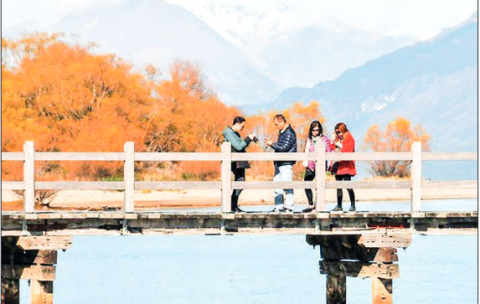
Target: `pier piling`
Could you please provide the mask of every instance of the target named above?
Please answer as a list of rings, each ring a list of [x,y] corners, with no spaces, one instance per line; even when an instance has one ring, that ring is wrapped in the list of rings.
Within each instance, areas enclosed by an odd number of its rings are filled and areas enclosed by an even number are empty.
[[[33,304],[52,304],[53,302],[53,281],[46,281],[30,280],[31,302]]]
[[[3,278],[2,276],[2,304],[19,304],[20,302],[20,295],[19,291],[20,289],[19,280],[17,279],[11,279]]]
[[[372,277],[372,303],[375,304],[392,304],[393,302],[393,280],[391,279],[385,279],[376,277]]]
[[[413,237],[410,232],[391,229],[380,231],[342,233],[336,234],[319,234],[307,235],[307,243],[314,246],[320,245],[320,273],[327,275],[326,292],[326,304],[342,304],[347,303],[346,294],[346,277],[372,278],[372,304],[393,304],[393,279],[399,277],[399,265],[394,263],[398,261],[397,248],[402,247],[408,247]]]
[[[326,282],[327,304],[346,304],[346,276],[342,274],[335,275],[333,274],[328,274]]]
[[[2,304],[13,304],[20,303],[19,288],[19,279],[25,279],[30,280],[31,304],[53,304],[53,284],[57,262],[58,250],[65,250],[69,248],[72,243],[72,236],[29,236],[23,237],[11,236],[2,238]]]

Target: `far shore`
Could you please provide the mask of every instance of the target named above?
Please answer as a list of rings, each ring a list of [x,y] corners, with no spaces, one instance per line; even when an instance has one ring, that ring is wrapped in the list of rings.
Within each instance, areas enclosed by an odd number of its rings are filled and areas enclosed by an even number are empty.
[[[142,190],[134,192],[135,206],[136,210],[160,208],[199,208],[220,206],[221,194],[219,190],[163,190],[159,191]],[[60,190],[48,206],[43,206],[42,211],[57,210],[113,210],[121,208],[123,201],[123,191],[81,190]],[[356,189],[355,194],[357,202],[396,201],[409,201],[411,196],[409,189]],[[477,188],[458,188],[456,189],[422,189],[422,200],[473,199],[477,199]],[[274,200],[273,190],[244,190],[240,197],[239,205],[274,205]],[[23,210],[22,197],[10,190],[2,190],[2,211]],[[304,206],[307,202],[304,190],[294,190],[295,204]],[[326,194],[326,202],[336,202],[336,189],[327,189]],[[348,194],[344,190],[344,201],[348,202]]]

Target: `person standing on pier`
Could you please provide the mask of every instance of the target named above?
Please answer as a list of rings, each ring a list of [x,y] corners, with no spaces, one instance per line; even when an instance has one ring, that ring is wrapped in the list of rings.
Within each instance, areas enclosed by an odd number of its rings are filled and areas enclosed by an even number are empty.
[[[257,141],[256,134],[250,134],[244,139],[241,138],[240,132],[244,129],[246,121],[244,117],[239,116],[234,118],[232,125],[232,127],[227,126],[225,130],[222,133],[225,142],[230,142],[231,146],[232,152],[240,153],[244,153],[251,141]],[[233,172],[235,181],[245,181],[245,169],[250,168],[248,161],[237,161],[231,163],[231,171]],[[243,189],[236,189],[232,191],[231,202],[231,210],[234,212],[245,212],[238,207],[239,196]]]
[[[347,127],[344,123],[340,122],[335,127],[334,135],[332,133],[332,146],[331,148],[340,152],[355,152],[355,141],[353,137]],[[336,181],[351,181],[351,178],[357,174],[355,166],[355,161],[339,161],[336,166],[335,162],[332,166],[337,168],[331,168],[331,172],[335,174]],[[342,189],[337,189],[337,206],[331,211],[342,211],[343,191]],[[347,189],[351,203],[349,211],[354,212],[356,211],[355,204],[355,195],[353,189]]]
[[[270,139],[266,137],[264,141],[266,145],[271,147],[276,153],[286,153],[297,152],[297,141],[296,134],[291,125],[287,123],[285,117],[281,114],[279,114],[274,117],[274,123],[279,132],[277,142],[274,142]],[[275,197],[275,207],[272,212],[293,212],[294,198],[293,189],[274,189]],[[274,181],[280,181],[289,182],[293,181],[293,166],[296,161],[274,161],[275,171]],[[284,192],[286,193],[285,204],[284,201]]]
[[[323,134],[323,127],[319,121],[313,121],[310,125],[308,136],[306,143],[305,153],[316,153],[316,144],[322,140],[325,144],[325,151],[330,152],[332,151],[329,138]],[[316,174],[315,167],[315,161],[311,160],[312,161],[304,161],[302,166],[306,167],[305,170],[304,181],[311,181],[315,178]],[[311,189],[305,189],[306,194],[308,202],[308,208],[304,209],[303,212],[312,212],[315,208],[313,201],[313,193]],[[326,168],[328,167],[326,164]]]

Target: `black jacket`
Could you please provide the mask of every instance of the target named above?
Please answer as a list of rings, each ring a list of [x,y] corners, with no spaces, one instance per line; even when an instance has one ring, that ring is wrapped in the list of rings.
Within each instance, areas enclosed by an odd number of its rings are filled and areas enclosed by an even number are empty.
[[[277,142],[273,143],[272,147],[276,153],[281,152],[279,153],[297,152],[297,141],[296,134],[290,124],[283,133],[280,130]],[[290,165],[295,164],[295,161],[274,161],[275,166]]]

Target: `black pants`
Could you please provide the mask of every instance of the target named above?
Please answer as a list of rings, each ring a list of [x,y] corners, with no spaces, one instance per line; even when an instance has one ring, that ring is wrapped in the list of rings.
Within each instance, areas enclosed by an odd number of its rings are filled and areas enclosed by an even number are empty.
[[[234,211],[236,210],[238,206],[238,202],[239,196],[243,189],[234,189],[231,198],[231,210]],[[245,181],[245,170],[244,168],[238,169],[235,168],[234,170],[232,167],[232,171],[234,175],[234,180],[237,181]]]
[[[304,181],[312,181],[315,177],[315,170],[311,170],[308,168],[306,168],[305,171]],[[309,205],[313,206],[313,193],[311,189],[305,189],[305,191]]]
[[[341,189],[337,189],[337,205],[340,206],[342,205],[343,197],[343,190]],[[344,180],[347,181],[351,181],[351,175],[346,174],[344,175],[336,175],[335,177],[336,181],[340,181]],[[353,189],[347,189],[352,206],[355,202],[355,195]]]
[[[316,176],[315,170],[312,170],[308,168],[306,168],[305,171],[304,181],[313,181],[313,180]],[[313,206],[313,193],[311,189],[305,189],[306,197],[307,195],[308,204]],[[325,171],[327,171],[328,166],[328,162],[325,162]]]

